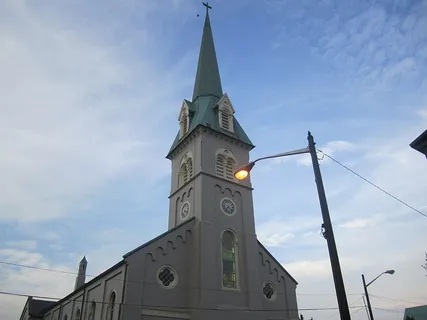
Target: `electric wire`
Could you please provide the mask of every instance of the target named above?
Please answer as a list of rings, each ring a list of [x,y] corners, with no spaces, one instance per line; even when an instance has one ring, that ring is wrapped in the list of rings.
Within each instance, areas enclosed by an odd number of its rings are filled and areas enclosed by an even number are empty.
[[[0,264],[17,267],[23,268],[27,268],[37,270],[49,272],[54,272],[63,274],[78,275],[78,273],[76,272],[62,270],[32,266],[4,261],[0,261]],[[151,285],[153,284],[157,285],[158,283],[154,281],[140,281],[125,279],[116,279],[113,281],[120,282],[134,283]],[[296,296],[300,295],[301,296],[305,295],[310,296],[330,296],[337,295],[334,293],[295,293]],[[223,291],[218,289],[210,289],[195,287],[184,285],[179,285],[179,284],[175,287],[182,287],[190,289],[204,290],[209,291]],[[87,277],[91,277],[93,278],[98,277],[93,275],[86,275]],[[360,293],[350,293],[349,295],[360,295]],[[252,294],[259,295],[263,295],[263,293],[250,293]],[[287,293],[278,293],[278,295],[283,295]]]
[[[398,299],[392,298],[376,295],[373,295],[371,294],[369,295],[377,298],[380,298],[389,300],[402,303],[408,303],[416,305],[422,304],[422,302],[413,302],[405,300]]]
[[[349,307],[350,307],[356,303],[357,302],[363,299],[363,294],[361,297],[351,303],[350,303]],[[334,317],[339,314],[339,311],[337,312],[325,319],[323,320],[328,320]]]
[[[356,172],[340,162],[332,157],[321,150],[317,148],[317,152],[318,151],[331,160],[350,172],[366,182],[392,198],[419,214],[427,218],[427,214],[426,214],[405,202],[392,194],[384,189],[380,187],[366,178],[365,178]]]
[[[319,311],[336,310],[339,308],[337,307],[307,308],[299,308],[295,309],[289,308],[283,309],[279,308],[271,309],[251,309],[247,310],[231,309],[221,309],[211,308],[193,307],[187,308],[183,307],[179,307],[167,305],[157,305],[139,304],[121,303],[117,302],[120,306],[137,307],[162,308],[181,310],[195,309],[198,310],[233,311],[245,311],[250,312],[254,311],[261,312],[272,311],[270,312],[279,311]],[[5,291],[0,291],[0,295],[16,296],[21,297],[29,297],[48,300],[61,300],[59,298],[24,294],[22,293],[17,293]],[[75,302],[87,303],[106,304],[110,304],[110,301],[100,301],[92,300],[76,299]],[[362,306],[354,306],[350,308],[359,308]],[[53,301],[51,302],[57,302]]]

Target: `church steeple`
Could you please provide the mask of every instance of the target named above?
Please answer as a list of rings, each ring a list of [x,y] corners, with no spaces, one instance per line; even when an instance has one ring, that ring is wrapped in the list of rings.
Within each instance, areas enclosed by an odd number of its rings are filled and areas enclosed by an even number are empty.
[[[187,139],[196,129],[201,126],[221,134],[238,140],[251,148],[254,147],[251,141],[242,128],[234,115],[235,111],[227,94],[223,93],[213,38],[209,15],[209,11],[210,7],[207,2],[202,4],[206,7],[206,13],[202,37],[192,101],[184,100],[181,109],[178,120],[180,125],[180,130],[175,139],[167,155],[168,160],[174,157],[173,153],[181,143]]]
[[[193,102],[200,96],[207,96],[211,95],[220,98],[224,95],[223,94],[220,76],[213,38],[209,15],[209,9],[211,8],[208,3],[203,3],[206,7],[206,13],[200,50],[197,71],[192,100]]]

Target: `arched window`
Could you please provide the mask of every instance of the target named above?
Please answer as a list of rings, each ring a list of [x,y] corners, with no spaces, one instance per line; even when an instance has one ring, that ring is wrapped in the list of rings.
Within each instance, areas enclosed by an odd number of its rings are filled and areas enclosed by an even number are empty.
[[[116,293],[113,291],[110,296],[108,303],[107,310],[107,320],[113,320],[115,309],[116,297]]]
[[[75,315],[74,316],[74,320],[80,320],[80,317],[81,313],[80,309],[77,309]]]
[[[181,165],[178,180],[179,187],[187,183],[193,176],[193,171],[194,173],[193,166],[193,162],[192,158],[190,154],[185,154],[181,161]]]
[[[89,311],[88,320],[95,320],[96,306],[96,302],[94,301],[92,301],[90,307]]]
[[[237,162],[233,154],[229,150],[225,149],[222,149],[217,152],[216,157],[216,175],[225,179],[230,180],[234,180],[234,170],[235,170],[237,166]]]
[[[224,231],[222,235],[222,269],[223,283],[223,287],[228,288],[237,288],[237,279],[236,258],[237,254],[235,236],[231,231]]]
[[[188,107],[184,106],[181,112],[180,119],[179,118],[180,128],[180,137],[182,137],[188,132],[189,128],[189,114]]]

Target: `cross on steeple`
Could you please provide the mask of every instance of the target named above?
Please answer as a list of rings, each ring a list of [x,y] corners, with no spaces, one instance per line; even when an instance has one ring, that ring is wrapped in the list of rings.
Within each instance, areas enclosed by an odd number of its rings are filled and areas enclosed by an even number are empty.
[[[212,8],[207,1],[206,3],[204,2],[201,3],[206,7],[206,13],[208,13],[209,9],[213,9]]]

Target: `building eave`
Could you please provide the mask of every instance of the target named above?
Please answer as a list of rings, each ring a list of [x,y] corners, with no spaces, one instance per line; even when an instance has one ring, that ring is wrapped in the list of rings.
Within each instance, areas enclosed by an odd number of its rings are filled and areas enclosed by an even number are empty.
[[[172,155],[183,143],[184,142],[191,136],[194,135],[198,135],[198,129],[201,129],[206,130],[213,133],[225,136],[230,139],[237,143],[241,144],[245,146],[250,150],[251,150],[256,147],[251,143],[248,143],[239,139],[235,137],[230,133],[226,132],[226,130],[218,131],[211,128],[207,126],[202,124],[199,124],[195,127],[177,142],[175,145],[175,142],[172,148],[171,148],[166,156],[166,158],[170,160],[173,158]]]
[[[427,130],[425,130],[422,134],[415,139],[411,144],[410,142],[410,147],[411,147],[417,151],[427,156]]]
[[[195,217],[193,217],[169,230],[158,236],[147,242],[132,250],[124,255],[123,256],[124,260],[125,259],[136,252],[163,238],[169,234],[170,234],[184,226],[195,220]]]
[[[274,262],[276,262],[283,272],[287,275],[288,275],[291,280],[297,285],[298,285],[298,283],[292,275],[283,267],[281,263],[277,261],[277,260],[268,250],[258,239],[257,241],[258,243],[263,250],[265,250],[268,255],[272,258]]]

